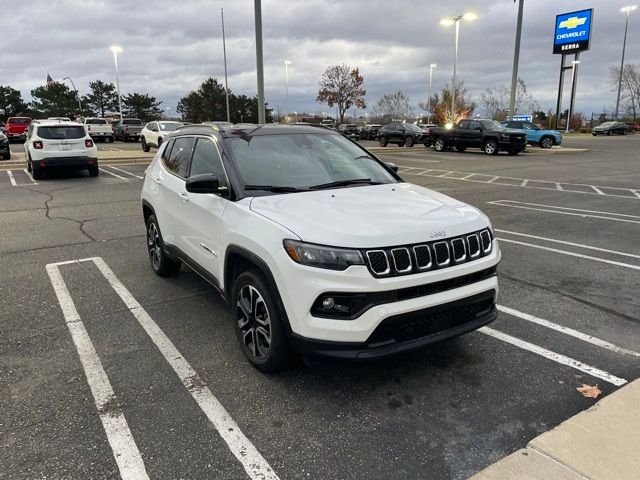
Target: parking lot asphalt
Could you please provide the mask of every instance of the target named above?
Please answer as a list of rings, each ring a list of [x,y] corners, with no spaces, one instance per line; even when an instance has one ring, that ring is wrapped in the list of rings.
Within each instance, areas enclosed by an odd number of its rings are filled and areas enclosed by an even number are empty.
[[[144,165],[104,166],[99,178],[70,173],[35,182],[23,171],[0,172],[0,445],[1,478],[118,478],[131,471],[139,478],[366,479],[373,478],[464,479],[526,444],[529,440],[594,404],[575,390],[583,383],[599,386],[605,396],[640,376],[640,245],[637,240],[640,221],[640,136],[567,138],[564,145],[587,148],[588,152],[557,154],[532,150],[516,157],[451,152],[439,153],[420,147],[378,156],[399,165],[404,180],[424,185],[481,208],[491,218],[501,247],[499,317],[489,328],[412,353],[366,364],[318,360],[277,375],[262,375],[245,362],[234,335],[231,315],[215,291],[185,266],[176,278],[155,277],[148,264],[139,199]],[[127,441],[113,446],[104,431],[113,428]],[[101,380],[102,401],[95,399],[88,381]],[[82,360],[97,377],[88,380]]]

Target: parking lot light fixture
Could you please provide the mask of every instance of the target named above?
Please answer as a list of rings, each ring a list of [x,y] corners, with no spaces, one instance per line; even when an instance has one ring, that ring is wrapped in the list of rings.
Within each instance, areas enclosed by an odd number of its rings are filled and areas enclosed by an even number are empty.
[[[440,25],[448,26],[455,25],[454,48],[454,56],[453,75],[451,87],[451,114],[450,123],[455,125],[455,106],[457,62],[458,52],[459,28],[460,20],[473,20],[477,19],[477,14],[469,12],[452,18],[447,18],[440,21]]]
[[[627,33],[629,21],[630,13],[637,9],[637,5],[627,5],[626,7],[622,7],[620,11],[626,14],[625,28],[620,69],[617,96],[615,112],[614,119],[617,120],[618,118],[622,79],[624,67],[624,61],[626,45]]]
[[[69,80],[75,92],[77,98],[79,109],[79,115],[81,119],[82,117],[82,108],[80,96],[76,87],[71,77],[68,76],[63,78],[63,80]]]
[[[293,63],[289,60],[286,60],[286,59],[281,62],[284,64],[285,70],[285,119],[288,118],[288,66],[292,64]]]
[[[123,118],[122,107],[122,103],[120,90],[119,79],[119,75],[117,57],[118,53],[122,52],[122,47],[114,45],[109,48],[113,52],[115,68],[116,76],[116,81],[118,98],[119,112],[120,121],[122,122]]]

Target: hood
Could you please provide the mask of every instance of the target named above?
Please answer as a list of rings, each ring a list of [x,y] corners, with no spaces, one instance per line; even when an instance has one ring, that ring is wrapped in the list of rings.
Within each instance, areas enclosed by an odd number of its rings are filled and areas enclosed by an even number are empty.
[[[251,200],[251,210],[280,224],[296,234],[301,240],[325,245],[356,248],[373,248],[417,243],[461,235],[486,228],[489,224],[487,217],[475,208],[429,189],[408,183],[362,186],[256,197]]]

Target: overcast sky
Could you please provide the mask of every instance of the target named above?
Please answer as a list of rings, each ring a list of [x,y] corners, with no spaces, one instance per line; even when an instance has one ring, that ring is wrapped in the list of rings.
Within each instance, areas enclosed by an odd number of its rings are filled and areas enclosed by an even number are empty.
[[[157,0],[144,2],[129,0],[0,0],[2,19],[2,47],[0,51],[0,83],[19,89],[28,99],[30,90],[44,83],[48,72],[56,81],[70,75],[83,95],[90,81],[97,79],[116,83],[110,44],[118,44],[124,49],[119,57],[121,92],[146,92],[156,96],[174,114],[177,101],[209,76],[224,80],[220,8],[225,12],[229,86],[234,92],[252,96],[256,94],[253,0]],[[266,102],[284,111],[284,57],[294,62],[289,68],[289,111],[317,113],[331,109],[315,101],[319,78],[328,65],[340,63],[358,67],[365,80],[369,108],[384,94],[400,89],[408,93],[414,106],[426,100],[428,84],[427,64],[436,63],[433,80],[434,91],[452,77],[454,28],[439,26],[439,20],[473,10],[479,19],[461,24],[458,72],[476,99],[484,88],[510,84],[517,10],[513,0],[397,0],[262,0]],[[619,9],[627,3],[616,0],[525,0],[523,31],[519,74],[545,110],[556,107],[560,56],[551,54],[555,14],[594,7],[591,50],[581,55],[576,105],[576,111],[587,113],[613,110],[616,98],[608,79],[610,65],[619,65],[625,18]],[[640,10],[632,13],[627,43],[626,62],[640,64]]]

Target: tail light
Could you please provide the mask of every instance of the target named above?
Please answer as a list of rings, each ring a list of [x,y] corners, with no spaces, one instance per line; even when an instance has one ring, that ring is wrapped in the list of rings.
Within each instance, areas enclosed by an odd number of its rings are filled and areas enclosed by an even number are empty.
[[[124,131],[128,131],[128,126],[124,126],[123,129]]]
[[[88,124],[87,126],[87,130],[90,131],[91,131],[91,128]]]
[[[85,147],[90,148],[94,146],[93,141],[89,139],[86,139],[85,142]]]
[[[425,130],[426,134],[430,135],[431,133],[431,128],[428,128]]]
[[[43,149],[43,145],[42,141],[33,141],[33,148],[36,149]]]

